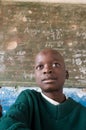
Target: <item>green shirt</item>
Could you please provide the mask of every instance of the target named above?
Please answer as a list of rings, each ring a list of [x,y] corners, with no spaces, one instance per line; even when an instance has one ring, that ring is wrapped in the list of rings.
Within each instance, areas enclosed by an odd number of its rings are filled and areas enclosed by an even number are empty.
[[[15,103],[11,106],[9,110],[5,116],[1,118],[0,125],[0,130],[86,130],[86,107],[85,107],[73,100],[74,99],[69,98],[64,102],[58,105],[54,105],[52,104],[42,97],[41,93],[34,90],[24,90],[18,97]]]

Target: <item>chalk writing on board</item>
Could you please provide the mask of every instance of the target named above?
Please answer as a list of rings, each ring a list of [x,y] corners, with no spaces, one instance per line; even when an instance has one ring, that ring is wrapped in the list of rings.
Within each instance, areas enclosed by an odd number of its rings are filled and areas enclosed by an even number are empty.
[[[23,75],[24,79],[28,79],[28,77],[31,81],[34,77],[34,74],[32,73],[29,74],[24,71]]]
[[[55,29],[45,30],[31,29],[28,27],[26,27],[24,31],[24,33],[27,33],[33,36],[37,36],[36,35],[41,33],[42,34],[47,37],[47,41],[48,39],[52,39],[53,41],[61,39],[63,35],[63,32],[62,31],[64,30],[60,29]]]
[[[76,37],[77,37],[81,38],[85,40],[86,38],[86,32],[76,32]]]

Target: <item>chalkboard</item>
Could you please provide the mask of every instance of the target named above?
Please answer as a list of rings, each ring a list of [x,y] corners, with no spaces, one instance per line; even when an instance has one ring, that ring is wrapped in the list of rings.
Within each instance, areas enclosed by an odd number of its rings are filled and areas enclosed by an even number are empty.
[[[34,56],[35,56],[37,52],[44,48],[53,48],[60,51],[64,57],[70,76],[69,80],[65,83],[65,86],[70,87],[86,87],[86,5],[76,4],[56,4],[44,3],[18,2],[14,2],[8,3],[10,2],[6,3],[2,3],[0,6],[0,60],[0,85],[3,86],[36,86],[36,84],[34,78]]]

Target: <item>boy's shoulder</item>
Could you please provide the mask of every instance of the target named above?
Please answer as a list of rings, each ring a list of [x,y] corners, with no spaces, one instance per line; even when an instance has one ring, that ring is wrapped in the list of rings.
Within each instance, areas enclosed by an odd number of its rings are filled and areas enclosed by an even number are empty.
[[[25,95],[28,96],[32,96],[30,97],[40,95],[40,91],[38,91],[34,89],[28,89],[24,90],[20,93]]]

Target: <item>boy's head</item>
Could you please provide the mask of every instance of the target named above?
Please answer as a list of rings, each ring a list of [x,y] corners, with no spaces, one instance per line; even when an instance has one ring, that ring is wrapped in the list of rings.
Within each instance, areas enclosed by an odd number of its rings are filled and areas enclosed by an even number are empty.
[[[45,49],[43,50],[37,54],[36,58],[35,59],[35,75],[36,81],[39,86],[42,90],[43,91],[48,92],[57,91],[61,91],[62,93],[63,84],[64,86],[65,79],[68,79],[68,71],[66,71],[65,66],[64,59],[60,53],[55,50],[51,49]]]

